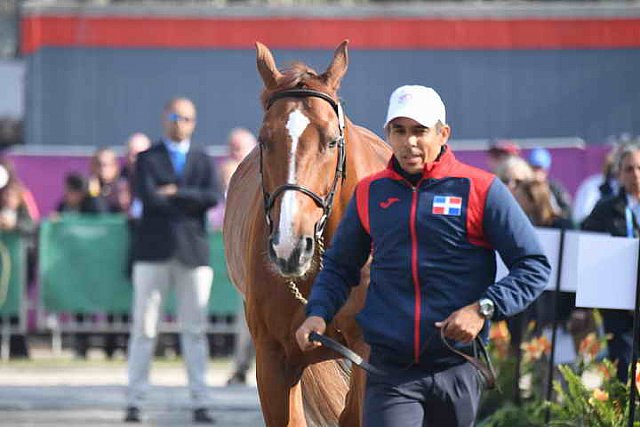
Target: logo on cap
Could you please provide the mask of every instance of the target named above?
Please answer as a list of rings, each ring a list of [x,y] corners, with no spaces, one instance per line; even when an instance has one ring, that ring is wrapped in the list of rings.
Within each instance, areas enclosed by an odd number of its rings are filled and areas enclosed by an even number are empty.
[[[401,95],[400,95],[398,99],[399,104],[400,103],[404,103],[408,102],[412,100],[413,96],[411,93],[405,93]]]

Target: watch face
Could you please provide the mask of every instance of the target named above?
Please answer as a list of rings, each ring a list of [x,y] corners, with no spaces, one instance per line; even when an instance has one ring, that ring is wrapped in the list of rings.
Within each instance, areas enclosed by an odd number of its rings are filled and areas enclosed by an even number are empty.
[[[485,317],[490,318],[493,314],[494,310],[493,303],[489,300],[482,300],[480,303],[480,313]]]

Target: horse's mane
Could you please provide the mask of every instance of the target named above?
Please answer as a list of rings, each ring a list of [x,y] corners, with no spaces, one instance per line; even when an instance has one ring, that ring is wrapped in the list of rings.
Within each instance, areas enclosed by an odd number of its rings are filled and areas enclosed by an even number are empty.
[[[317,72],[302,62],[294,62],[283,71],[281,76],[278,80],[277,86],[271,89],[265,88],[261,95],[262,106],[266,108],[268,100],[276,93],[286,90],[300,88],[311,89],[332,95],[331,91],[326,84],[323,78],[317,74]]]

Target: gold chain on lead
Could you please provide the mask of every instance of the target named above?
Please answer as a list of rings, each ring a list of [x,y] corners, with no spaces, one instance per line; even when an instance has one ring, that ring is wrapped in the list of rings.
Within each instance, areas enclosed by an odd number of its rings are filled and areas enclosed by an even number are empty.
[[[287,286],[296,300],[300,301],[304,306],[309,302],[302,294],[296,284],[293,280],[289,279],[287,282]],[[324,240],[323,236],[319,236],[317,240],[318,249],[319,257],[319,262],[320,270],[324,269],[323,268],[323,256],[325,251]]]
[[[299,289],[293,280],[289,279],[287,282],[287,285],[289,289],[295,298],[295,299],[299,301],[304,305],[305,305],[309,302],[308,301],[301,293]]]

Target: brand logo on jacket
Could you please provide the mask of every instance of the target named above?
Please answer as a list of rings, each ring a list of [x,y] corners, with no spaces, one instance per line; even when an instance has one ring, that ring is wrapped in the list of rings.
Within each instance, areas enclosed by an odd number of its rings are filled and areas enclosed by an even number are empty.
[[[382,209],[386,209],[390,207],[393,204],[400,201],[401,200],[395,197],[391,197],[384,201],[379,203],[379,205]]]
[[[432,214],[441,215],[460,216],[462,209],[462,198],[453,196],[435,196],[433,200],[432,209]]]

